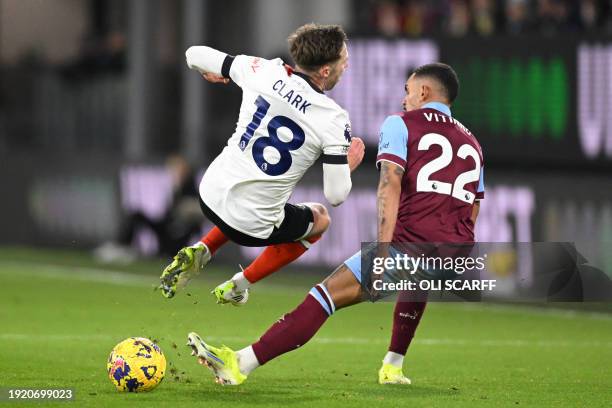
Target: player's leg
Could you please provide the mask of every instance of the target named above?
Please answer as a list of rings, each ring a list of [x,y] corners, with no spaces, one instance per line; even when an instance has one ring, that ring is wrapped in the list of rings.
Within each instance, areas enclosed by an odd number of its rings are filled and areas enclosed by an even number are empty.
[[[177,289],[183,287],[194,277],[198,275],[201,271],[210,261],[214,253],[229,240],[227,235],[217,225],[222,225],[222,221],[200,200],[200,204],[203,212],[212,222],[216,224],[209,232],[193,245],[182,248],[178,252],[174,257],[172,262],[164,269],[160,278],[160,288],[163,296],[169,298],[173,297],[176,293]]]
[[[199,274],[210,261],[213,254],[206,245],[201,242],[196,243],[196,244],[182,248],[178,252],[174,257],[171,263],[164,269],[160,278],[160,284],[159,288],[165,298],[172,298],[176,293],[177,289],[184,287],[189,281]]]
[[[201,243],[206,246],[207,250],[213,255],[219,248],[229,241],[228,237],[215,225],[209,232],[200,239]]]
[[[297,205],[287,204],[285,208],[285,218],[280,227],[273,232],[268,241],[270,243],[255,260],[242,271],[234,275],[231,280],[225,282],[218,286],[214,291],[218,303],[231,303],[235,305],[243,304],[245,297],[240,297],[252,284],[268,276],[294,261],[305,253],[311,245],[318,241],[329,226],[331,221],[328,211],[322,204],[314,203],[306,203]],[[233,300],[237,298],[241,299],[240,303]]]
[[[255,283],[297,259],[307,251],[311,245],[318,241],[329,226],[331,221],[327,210],[323,205],[316,203],[306,203],[298,205],[308,208],[312,214],[312,227],[306,226],[306,232],[296,242],[290,242],[280,243],[268,246],[264,250],[243,272],[245,278],[249,284]],[[295,212],[287,212],[285,216],[294,217]],[[301,214],[295,218],[304,218]]]
[[[415,293],[401,292],[397,299],[393,314],[393,326],[390,344],[379,371],[379,384],[411,384],[410,379],[404,376],[402,369],[404,358],[424,312],[426,304],[426,293],[415,295]]]
[[[326,279],[321,283],[312,288],[302,303],[291,312],[286,314],[269,328],[257,342],[236,352],[226,347],[218,348],[208,345],[196,333],[190,333],[188,343],[193,348],[194,354],[198,356],[199,362],[212,369],[218,382],[224,384],[241,384],[254,369],[283,354],[296,349],[309,341],[332,314],[337,310],[360,302],[364,299],[362,289],[359,282],[360,272],[359,253],[338,268]]]

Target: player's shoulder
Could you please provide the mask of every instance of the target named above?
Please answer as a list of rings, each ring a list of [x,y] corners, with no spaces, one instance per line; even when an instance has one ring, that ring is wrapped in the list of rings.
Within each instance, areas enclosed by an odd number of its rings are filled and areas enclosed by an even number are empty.
[[[267,59],[259,56],[241,55],[243,54],[235,56],[234,59],[233,64],[239,65],[241,68],[250,70],[252,74],[257,74],[261,72],[266,70],[278,68],[282,69],[284,63],[281,58]]]
[[[400,113],[398,113],[403,119],[408,120],[422,119],[425,112],[428,112],[434,110],[435,112],[435,109],[429,108],[418,108],[420,109],[415,109],[408,111],[403,111]]]
[[[403,111],[401,112],[397,112],[391,113],[386,116],[384,120],[384,122],[397,122],[401,121],[404,122],[407,116],[405,115],[410,112]]]
[[[395,112],[397,113],[392,113],[386,116],[382,123],[381,128],[381,132],[402,133],[407,133],[407,126],[404,117],[404,112]]]
[[[336,116],[344,118],[348,118],[349,114],[347,110],[340,106],[337,102],[327,95],[322,95],[325,97],[324,102],[325,100],[327,104],[328,103],[330,111]]]
[[[287,65],[284,65],[291,82],[317,106],[319,114],[335,117],[336,116],[348,117],[348,112],[342,107],[331,97],[326,93],[320,90],[310,79],[307,75],[294,70],[294,68]]]
[[[326,94],[317,92],[316,90],[311,90],[308,94],[310,99],[320,108],[317,110],[318,114],[319,120],[327,122],[331,125],[342,122],[342,126],[349,122],[349,113],[333,99]]]

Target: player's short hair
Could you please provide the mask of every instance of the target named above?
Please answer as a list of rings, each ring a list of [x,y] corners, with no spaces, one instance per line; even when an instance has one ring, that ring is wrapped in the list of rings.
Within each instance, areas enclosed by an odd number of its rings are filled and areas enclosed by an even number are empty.
[[[340,58],[343,47],[348,37],[340,25],[321,25],[310,23],[300,27],[288,37],[289,50],[292,58],[297,65],[308,70],[315,70],[327,64],[335,62]]]
[[[459,91],[459,80],[457,75],[453,68],[446,64],[442,63],[431,63],[419,67],[413,71],[414,77],[429,77],[439,82],[445,92],[449,103],[453,103],[457,96]]]

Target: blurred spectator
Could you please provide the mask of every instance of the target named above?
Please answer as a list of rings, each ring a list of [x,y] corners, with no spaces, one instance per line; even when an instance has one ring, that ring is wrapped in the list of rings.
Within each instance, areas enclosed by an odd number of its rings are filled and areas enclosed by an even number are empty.
[[[422,35],[425,30],[426,18],[426,6],[425,2],[412,0],[412,1],[407,1],[403,8],[403,32],[411,36],[417,36]]]
[[[398,36],[401,32],[401,16],[399,7],[397,3],[390,1],[383,1],[376,6],[375,13],[375,27],[380,34],[388,36]]]
[[[563,1],[559,0],[537,0],[536,19],[536,23],[539,33],[546,35],[553,35],[558,33],[564,31],[569,23],[568,5]]]
[[[472,0],[471,5],[471,11],[474,30],[478,35],[487,36],[493,34],[495,31],[495,5],[492,0]]]
[[[527,31],[529,22],[529,10],[527,0],[507,0],[505,7],[505,18],[506,20],[505,31],[510,34],[515,35],[520,34]]]
[[[117,262],[128,263],[136,259],[137,253],[131,245],[139,228],[148,228],[155,235],[158,245],[158,255],[173,256],[179,249],[192,243],[191,238],[200,231],[203,218],[199,203],[199,194],[195,184],[195,175],[187,161],[182,156],[174,155],[167,159],[166,166],[172,177],[174,188],[173,196],[168,209],[160,219],[153,219],[141,212],[135,212],[127,215],[125,222],[122,226],[117,242],[106,243],[95,250],[93,255],[102,262]]]
[[[458,37],[466,35],[468,32],[470,27],[471,17],[467,1],[463,0],[455,0],[451,2],[449,20],[447,29],[448,33],[452,36]]]
[[[579,8],[579,20],[581,28],[585,31],[589,32],[593,31],[598,28],[598,8],[596,2],[593,0],[581,0]]]

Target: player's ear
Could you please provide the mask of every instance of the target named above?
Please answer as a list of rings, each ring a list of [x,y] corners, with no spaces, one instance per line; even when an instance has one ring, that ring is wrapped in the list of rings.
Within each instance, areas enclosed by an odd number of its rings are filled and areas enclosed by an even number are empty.
[[[420,94],[419,96],[422,101],[428,100],[431,94],[431,88],[425,83],[420,86]]]
[[[329,76],[331,72],[331,67],[328,65],[324,65],[320,70],[319,72],[322,77],[325,78],[329,77]]]

